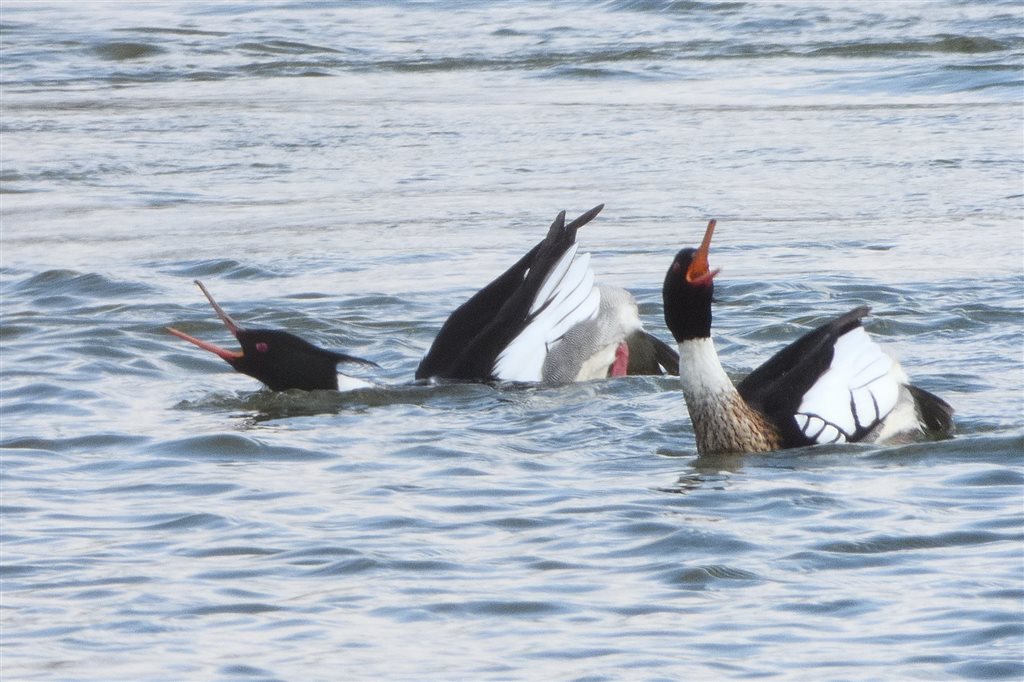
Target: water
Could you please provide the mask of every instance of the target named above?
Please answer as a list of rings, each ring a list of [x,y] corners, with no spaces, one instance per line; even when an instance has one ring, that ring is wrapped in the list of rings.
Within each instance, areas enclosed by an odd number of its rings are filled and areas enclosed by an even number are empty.
[[[1020,679],[1024,674],[1022,402],[1022,26],[1019,2],[621,2],[601,4],[495,3],[42,3],[5,1],[0,9],[2,74],[2,659],[3,679]],[[534,244],[560,208],[576,214],[602,201],[608,208],[580,233],[600,279],[634,291],[646,326],[664,339],[659,283],[677,248],[698,242],[708,217],[717,217],[715,334],[726,366],[738,378],[814,323],[866,302],[875,310],[868,329],[897,352],[915,381],[958,408],[955,440],[898,447],[830,447],[743,457],[699,458],[675,380],[638,377],[552,389],[408,386],[417,364],[448,312]],[[350,394],[273,394],[163,330],[169,324],[226,346],[232,342],[194,285],[198,277],[242,324],[276,326],[380,363],[382,388]]]

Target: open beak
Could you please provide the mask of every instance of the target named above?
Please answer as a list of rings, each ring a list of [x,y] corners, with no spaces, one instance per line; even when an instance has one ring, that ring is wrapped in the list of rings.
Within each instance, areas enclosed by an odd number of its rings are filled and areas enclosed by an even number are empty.
[[[167,327],[167,331],[176,336],[216,355],[229,362],[243,358],[243,351],[229,351],[209,342],[203,341],[171,327]],[[195,284],[200,288],[221,320],[232,334],[237,338],[240,328],[234,321],[219,305],[201,282],[196,279]]]
[[[237,337],[240,329],[239,325],[227,314],[215,300],[205,287],[201,281],[195,280],[194,282],[201,290],[208,300],[218,316],[233,335]]]
[[[695,285],[705,285],[711,282],[715,275],[719,273],[721,269],[710,270],[708,260],[708,254],[711,240],[716,224],[716,220],[712,219],[709,222],[702,242],[686,272],[686,279],[688,283]]]
[[[222,348],[212,343],[201,340],[171,327],[166,327],[168,332],[205,350],[212,352],[228,362],[239,359],[243,357],[242,351],[230,351]]]

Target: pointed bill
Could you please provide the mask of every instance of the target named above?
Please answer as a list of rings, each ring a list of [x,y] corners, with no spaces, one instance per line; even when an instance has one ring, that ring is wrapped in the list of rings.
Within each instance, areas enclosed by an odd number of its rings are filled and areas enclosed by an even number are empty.
[[[166,327],[167,331],[176,336],[216,355],[229,362],[243,357],[243,351],[230,351],[222,348],[212,343],[201,340],[171,327]]]
[[[237,337],[240,327],[221,307],[215,300],[200,280],[193,281],[201,290],[206,297],[218,316],[233,335]]]
[[[702,242],[686,272],[686,279],[690,284],[699,285],[708,284],[721,269],[717,269],[712,272],[709,267],[708,256],[711,240],[716,224],[716,220],[712,219],[709,222]]]

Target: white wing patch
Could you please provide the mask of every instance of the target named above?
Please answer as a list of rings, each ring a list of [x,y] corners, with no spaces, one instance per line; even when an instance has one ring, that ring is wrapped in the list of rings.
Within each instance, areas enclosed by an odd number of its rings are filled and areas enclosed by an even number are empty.
[[[580,246],[574,242],[550,271],[538,290],[530,309],[531,314],[535,312],[554,296],[558,294],[559,289],[565,282],[571,268],[577,265],[576,255]],[[581,256],[580,261],[587,259],[583,267],[586,268],[589,261],[589,253]]]
[[[531,315],[541,311],[499,354],[494,366],[494,375],[498,380],[509,381],[538,382],[542,380],[542,370],[549,346],[556,343],[572,326],[597,316],[600,304],[600,294],[594,283],[595,276],[589,265],[591,254],[585,253],[576,258],[578,245],[574,244],[560,259],[542,284],[530,308]]]
[[[839,337],[834,346],[834,355],[830,366],[804,395],[801,403],[794,417],[798,427],[808,438],[820,444],[847,442],[859,431],[869,429],[887,416],[896,407],[901,383],[905,378],[898,364],[873,341],[862,327],[858,327]]]

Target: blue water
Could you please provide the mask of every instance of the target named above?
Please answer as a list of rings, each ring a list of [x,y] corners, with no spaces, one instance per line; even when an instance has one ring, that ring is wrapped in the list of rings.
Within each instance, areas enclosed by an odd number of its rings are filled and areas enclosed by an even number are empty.
[[[1024,19],[1019,2],[866,2],[350,3],[42,3],[5,0],[0,12],[0,673],[4,680],[217,679],[913,680],[1024,678],[1024,640],[1024,209],[1021,183]],[[577,213],[603,202],[606,210],[579,234],[600,280],[632,290],[648,330],[670,341],[661,316],[660,282],[677,249],[698,242],[708,218],[717,217],[715,337],[726,368],[737,379],[815,323],[864,303],[874,308],[867,328],[898,355],[915,382],[957,407],[956,439],[896,447],[824,447],[752,456],[699,458],[676,380],[638,376],[553,389],[408,385],[446,314],[537,242],[559,209]],[[164,331],[168,324],[231,348],[234,344],[191,281],[199,278],[241,324],[285,327],[315,342],[378,361],[380,388],[352,393],[273,393]]]

